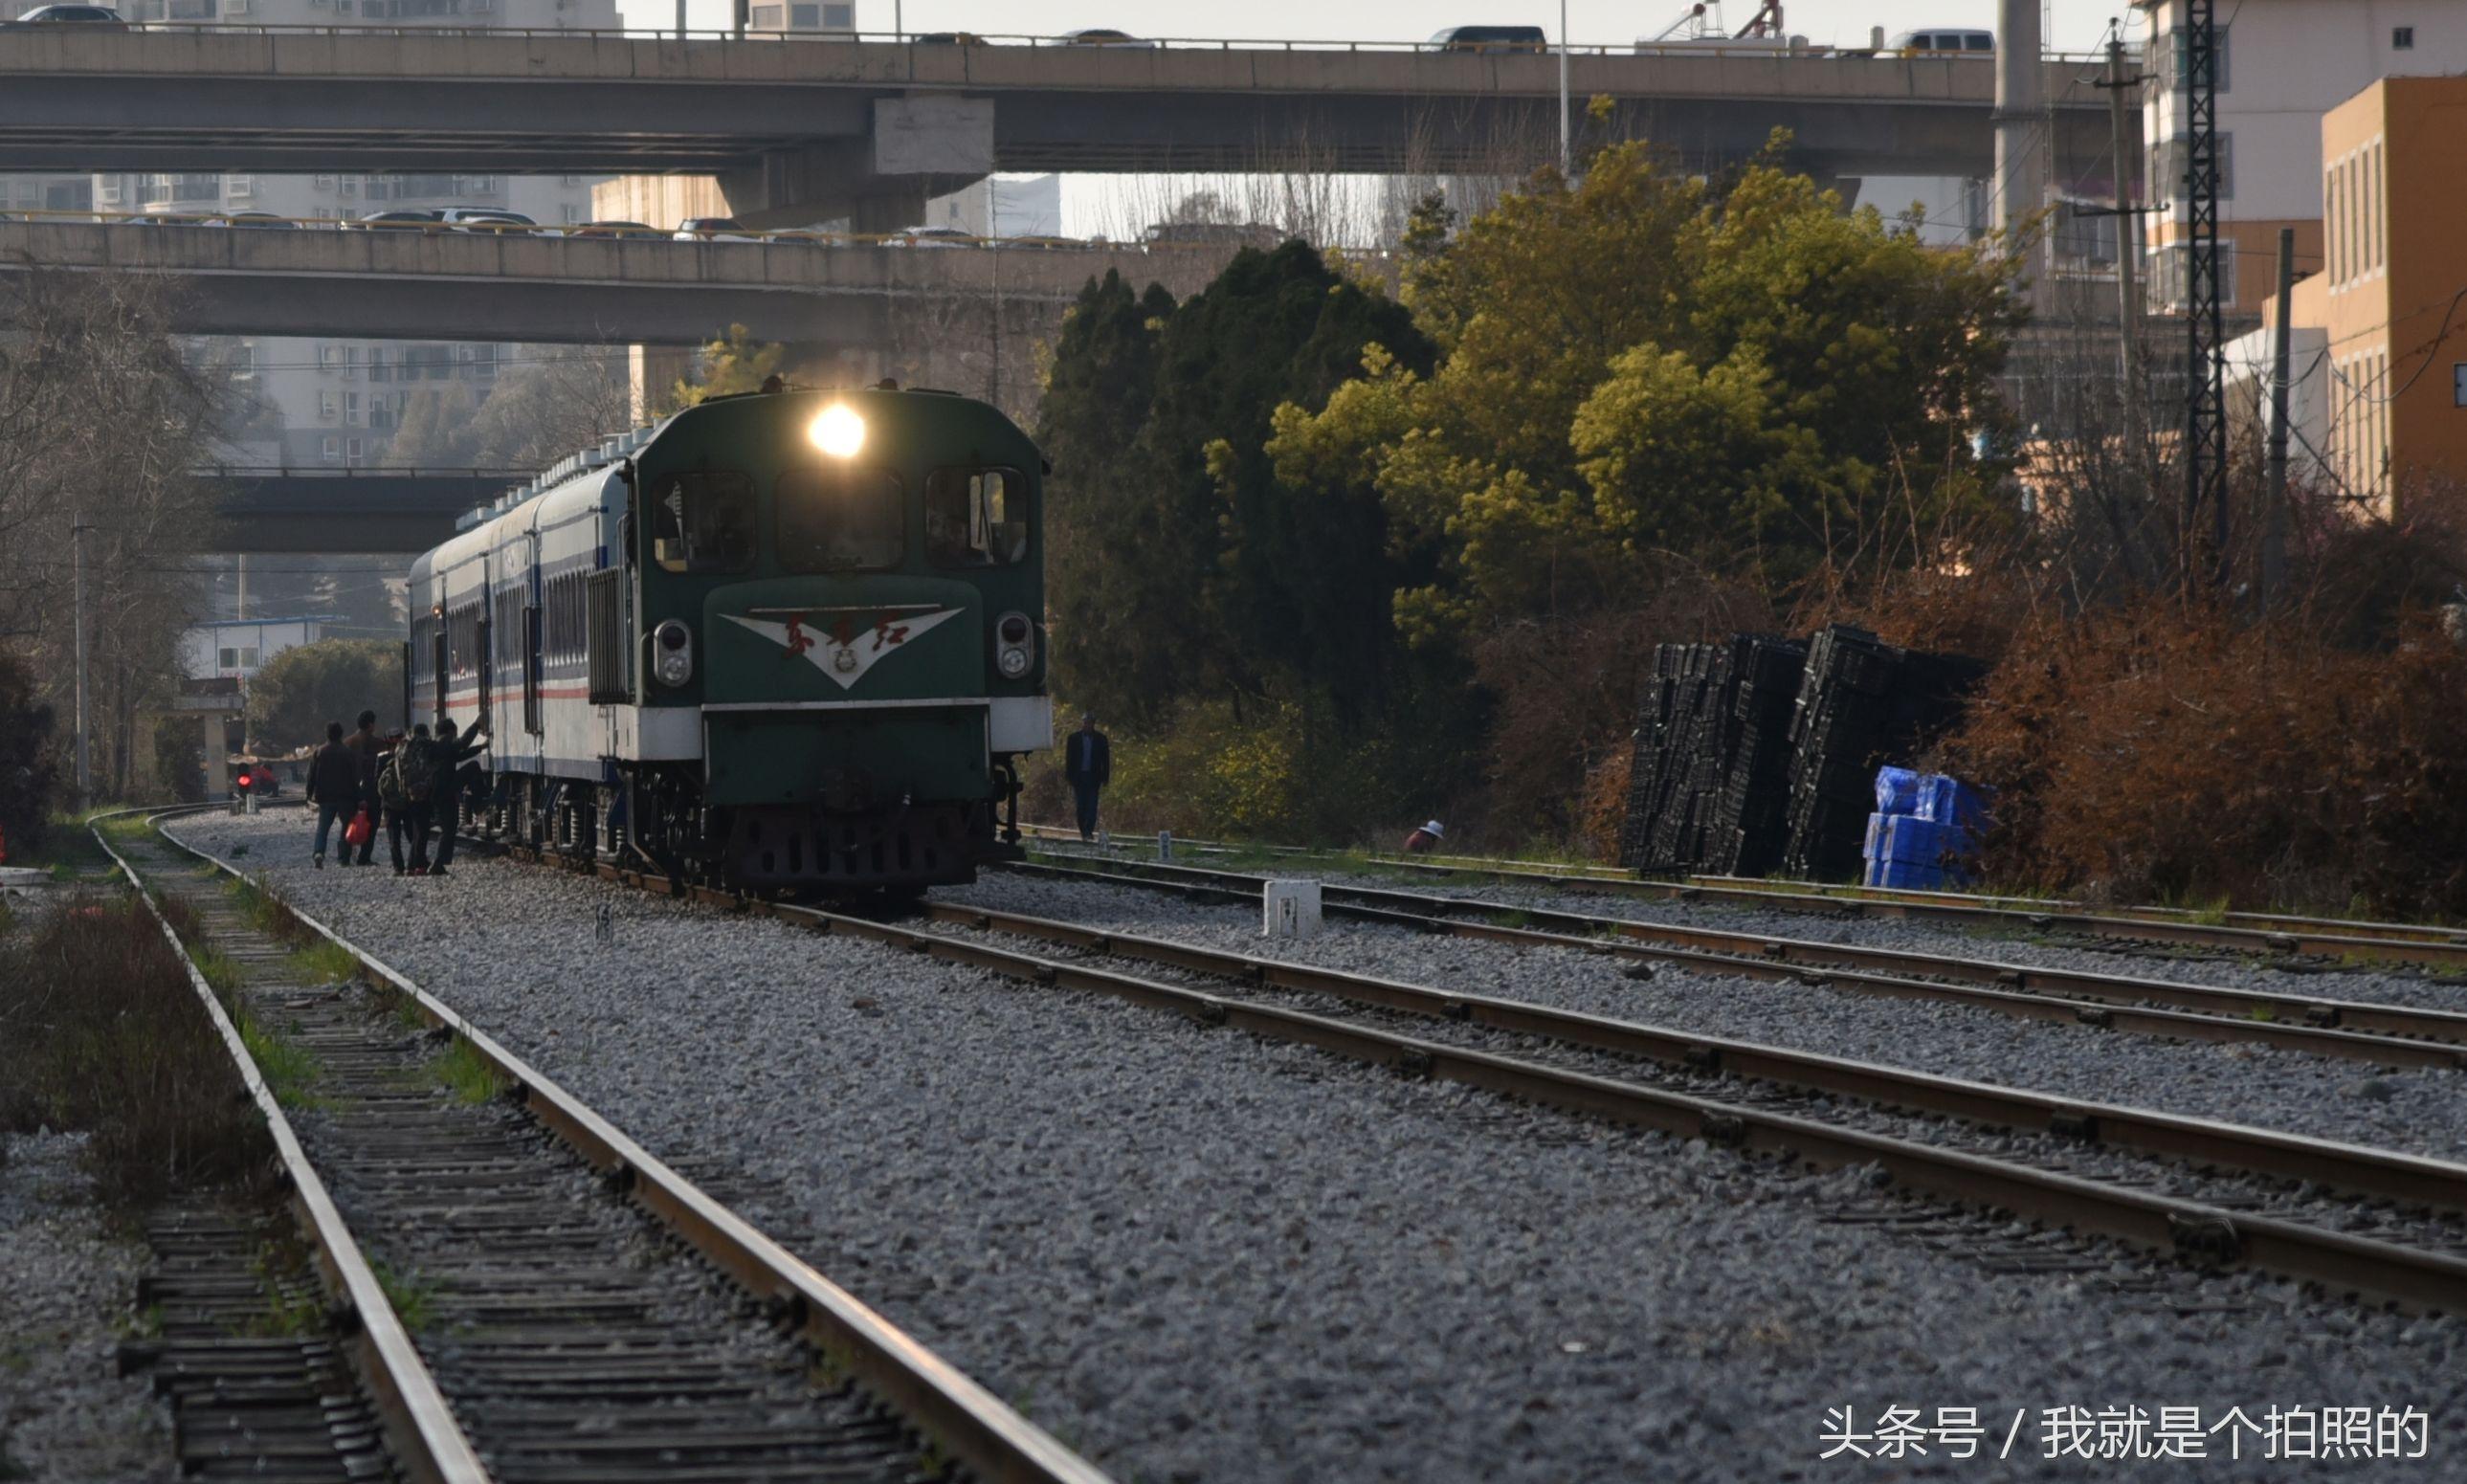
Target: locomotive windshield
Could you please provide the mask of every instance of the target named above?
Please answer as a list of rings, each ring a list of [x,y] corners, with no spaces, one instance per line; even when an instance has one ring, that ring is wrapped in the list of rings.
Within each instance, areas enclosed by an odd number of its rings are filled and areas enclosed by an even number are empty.
[[[781,476],[777,488],[776,521],[780,566],[783,572],[811,573],[895,568],[905,555],[905,515],[900,482],[887,470],[840,465],[789,471]]]
[[[751,569],[756,550],[756,517],[753,483],[749,475],[731,471],[703,471],[670,476],[658,486],[649,502],[652,558],[668,573],[738,573]]]
[[[924,508],[929,560],[941,569],[1007,566],[1025,559],[1029,543],[1028,498],[1025,477],[1010,468],[937,468],[928,477]]]

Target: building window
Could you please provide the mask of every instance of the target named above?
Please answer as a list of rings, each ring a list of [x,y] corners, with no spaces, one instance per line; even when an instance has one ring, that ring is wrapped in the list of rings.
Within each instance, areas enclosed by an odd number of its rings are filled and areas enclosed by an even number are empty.
[[[749,27],[756,29],[776,30],[781,29],[782,17],[782,7],[776,5],[759,5],[749,8]]]
[[[2176,92],[2188,91],[2190,86],[2190,56],[2185,28],[2171,28],[2166,48],[2166,72]],[[2230,27],[2217,24],[2214,28],[2214,79],[2216,93],[2225,94],[2230,90]]]
[[[844,31],[853,30],[853,6],[842,4],[826,4],[822,7],[823,28],[827,30]]]
[[[236,647],[224,646],[218,649],[217,667],[224,670],[238,668],[238,651]]]
[[[2392,32],[2391,43],[2393,50],[2405,51],[2414,49],[2414,29],[2410,27],[2395,27]]]
[[[336,416],[336,400],[333,393],[328,390],[321,390],[318,394],[319,414],[321,419],[330,420]]]
[[[791,28],[803,30],[816,29],[819,25],[819,4],[796,4],[789,7]]]
[[[332,174],[319,174],[312,177],[313,188],[318,191],[332,191],[336,185],[336,176]]]
[[[363,460],[363,440],[356,437],[347,439],[346,462],[352,465],[358,465]]]
[[[255,669],[260,663],[260,650],[254,647],[241,647],[238,651],[238,666],[243,669]]]
[[[340,452],[338,439],[333,437],[326,437],[321,441],[321,456],[324,461],[331,463],[339,461]]]
[[[344,418],[347,425],[359,426],[361,417],[361,401],[359,393],[353,392],[346,393]]]

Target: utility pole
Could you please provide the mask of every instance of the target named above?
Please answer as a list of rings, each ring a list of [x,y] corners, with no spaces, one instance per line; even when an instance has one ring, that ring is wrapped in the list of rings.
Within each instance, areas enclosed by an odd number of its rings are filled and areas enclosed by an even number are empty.
[[[2292,289],[2294,281],[2294,228],[2282,227],[2279,233],[2272,379],[2272,412],[2267,449],[2266,508],[2263,513],[2260,603],[2265,609],[2282,586],[2287,519],[2286,496],[2290,429],[2292,320]]]
[[[1003,296],[1001,271],[1002,259],[999,226],[999,177],[989,173],[985,180],[987,238],[995,254],[992,265],[992,303],[989,382],[986,400],[999,408],[1002,344]]]
[[[2213,580],[2223,588],[2229,574],[2227,496],[2228,433],[2224,388],[2224,341],[2219,225],[2219,166],[2216,120],[2217,39],[2214,0],[2186,0],[2184,37],[2185,86],[2186,231],[2183,241],[2187,330],[2184,491],[2180,569],[2184,590],[2189,596],[2194,580],[2194,549],[2204,506],[2209,505],[2213,527]]]
[[[1560,164],[1563,180],[1573,176],[1571,100],[1570,96],[1568,0],[1561,0],[1558,79],[1558,96],[1560,119]]]
[[[688,0],[677,0],[676,9],[676,32],[677,39],[681,44],[688,39]]]
[[[75,673],[75,772],[78,804],[80,811],[90,806],[91,798],[87,607],[85,597],[85,570],[86,533],[90,528],[79,512],[74,514],[72,530],[74,552],[73,614]]]
[[[2112,35],[2107,48],[2107,78],[2096,85],[2110,94],[2115,214],[2116,217],[2120,366],[2129,397],[2139,397],[2139,335],[2142,321],[2139,268],[2141,244],[2139,215],[2130,188],[2134,161],[2129,143],[2128,92],[2140,87],[2140,75],[2127,76],[2124,43],[2119,34]]]

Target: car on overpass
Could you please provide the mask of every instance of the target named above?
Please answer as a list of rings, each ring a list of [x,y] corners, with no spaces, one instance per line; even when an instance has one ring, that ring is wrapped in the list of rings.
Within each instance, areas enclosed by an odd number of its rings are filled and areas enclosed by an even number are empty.
[[[588,222],[567,230],[566,236],[577,238],[605,239],[666,239],[670,236],[643,222],[610,220]]]
[[[433,232],[441,230],[441,211],[438,209],[390,209],[367,213],[358,219],[342,223],[340,230],[375,231],[409,231]]]
[[[1061,38],[1065,45],[1079,46],[1154,49],[1160,44],[1155,41],[1137,37],[1119,30],[1106,28],[1085,28],[1065,33]]]
[[[759,242],[760,237],[733,218],[720,216],[688,218],[681,222],[671,239],[681,241],[734,242]]]
[[[127,23],[117,11],[108,7],[72,4],[45,5],[23,12],[12,21],[0,24],[0,29],[68,24],[126,29]]]
[[[1427,44],[1432,50],[1493,54],[1515,53],[1541,53],[1549,50],[1547,35],[1539,26],[1465,25],[1447,28],[1436,33]]]
[[[502,209],[473,208],[447,208],[440,211],[437,218],[448,231],[470,234],[539,236],[542,230],[534,219],[525,214]]]
[[[918,225],[901,229],[883,237],[879,246],[901,248],[962,248],[976,246],[978,240],[974,236],[961,229],[945,225]]]
[[[1991,31],[1958,29],[1937,29],[1905,32],[1894,37],[1886,49],[1886,55],[1904,57],[1958,55],[1986,56],[1996,51],[1994,34]]]
[[[914,43],[927,45],[980,45],[988,44],[984,36],[968,32],[939,32],[917,34],[911,38]]]

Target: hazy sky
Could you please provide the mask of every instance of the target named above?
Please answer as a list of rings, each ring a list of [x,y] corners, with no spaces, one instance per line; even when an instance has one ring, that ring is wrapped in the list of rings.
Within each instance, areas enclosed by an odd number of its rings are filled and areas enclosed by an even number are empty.
[[[1388,41],[1423,39],[1444,26],[1468,23],[1539,24],[1556,35],[1559,12],[1552,0],[1451,0],[1439,7],[1391,0],[1359,0],[1341,6],[1284,0],[1188,5],[1148,0],[901,0],[899,20],[904,31],[969,31],[984,34],[1056,34],[1080,27],[1107,26],[1148,36],[1324,39]],[[1789,31],[1819,44],[1863,45],[1872,25],[1889,32],[1936,25],[1994,29],[1994,0],[1867,0],[1858,5],[1802,0],[1784,9]],[[1646,0],[1643,5],[1612,4],[1605,0],[1568,0],[1569,33],[1574,44],[1622,44],[1660,31],[1683,11],[1681,0]],[[2053,0],[2049,44],[2058,50],[2090,50],[2098,43],[2111,17],[2129,14],[2129,7],[2112,0]],[[672,25],[674,0],[637,0],[623,7],[629,25]],[[894,0],[858,0],[857,23],[864,32],[890,31],[894,25]],[[732,13],[727,0],[690,0],[690,23],[696,28],[725,28]],[[1755,10],[1750,0],[1730,0],[1723,13],[1734,30]]]

